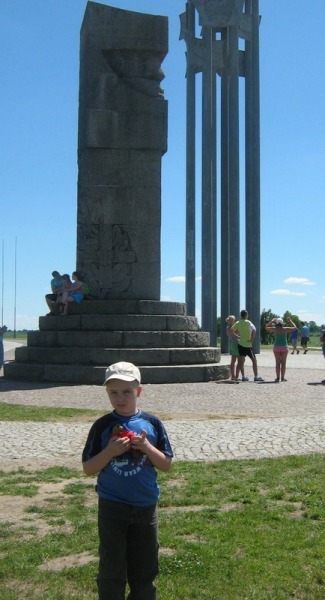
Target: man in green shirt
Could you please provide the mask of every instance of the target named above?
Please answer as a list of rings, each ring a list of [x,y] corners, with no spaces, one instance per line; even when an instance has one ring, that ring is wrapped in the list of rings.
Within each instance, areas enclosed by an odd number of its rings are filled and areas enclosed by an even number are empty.
[[[231,329],[238,337],[239,365],[241,372],[244,373],[244,367],[245,357],[247,356],[251,359],[254,375],[254,381],[264,381],[258,374],[258,370],[256,357],[252,348],[252,346],[256,333],[256,328],[251,321],[248,320],[248,312],[245,310],[241,310],[241,319],[234,324]],[[248,377],[243,374],[242,377],[242,381],[249,381]]]

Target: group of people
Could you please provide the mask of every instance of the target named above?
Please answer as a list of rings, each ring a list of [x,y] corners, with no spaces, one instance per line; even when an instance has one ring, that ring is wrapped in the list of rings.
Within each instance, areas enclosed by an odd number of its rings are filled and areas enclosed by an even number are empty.
[[[256,328],[251,321],[248,320],[248,312],[242,309],[240,321],[233,315],[228,316],[226,320],[227,326],[227,333],[230,343],[230,351],[231,359],[230,368],[232,381],[240,381],[240,375],[242,381],[248,381],[248,377],[245,376],[244,369],[245,356],[251,358],[254,375],[254,381],[264,381],[258,374],[256,357],[252,348],[253,343],[256,333]],[[273,347],[273,351],[275,358],[276,383],[286,381],[285,377],[287,356],[289,351],[288,340],[290,334],[293,348],[292,353],[300,354],[297,346],[299,337],[301,341],[301,346],[305,355],[308,350],[307,346],[309,339],[309,328],[307,323],[301,322],[301,332],[294,322],[288,317],[289,325],[285,325],[283,319],[279,317],[275,317],[264,327],[267,331],[273,334],[274,338]],[[323,352],[325,357],[325,332],[323,338]]]
[[[308,351],[307,347],[309,339],[309,328],[306,322],[301,322],[300,327],[301,325],[301,331],[295,324],[295,329],[291,332],[291,336],[292,350],[291,354],[299,354],[298,343],[299,339],[300,339],[303,352],[305,355]]]
[[[50,294],[46,294],[45,299],[50,311],[47,315],[55,315],[60,314],[65,316],[68,312],[69,303],[75,302],[79,304],[83,301],[85,295],[89,294],[89,288],[82,274],[78,271],[73,271],[71,278],[70,278],[69,274],[65,274],[61,275],[57,270],[52,272],[51,288],[52,292]]]

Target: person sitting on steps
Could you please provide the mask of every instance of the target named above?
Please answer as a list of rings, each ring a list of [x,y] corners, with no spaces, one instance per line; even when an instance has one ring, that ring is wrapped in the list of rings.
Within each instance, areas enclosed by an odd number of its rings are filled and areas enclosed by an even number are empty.
[[[68,311],[68,307],[69,303],[75,302],[79,304],[83,301],[84,297],[83,284],[84,284],[83,277],[79,271],[72,272],[72,278],[73,282],[69,290],[62,294],[62,302],[63,306],[62,315],[67,315]]]

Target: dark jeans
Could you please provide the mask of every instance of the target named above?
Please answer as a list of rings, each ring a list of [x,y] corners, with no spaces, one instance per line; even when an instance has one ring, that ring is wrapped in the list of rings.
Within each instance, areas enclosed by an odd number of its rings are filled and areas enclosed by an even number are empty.
[[[126,581],[130,587],[129,600],[156,600],[156,589],[153,582],[158,573],[158,528],[157,509],[156,505],[140,508],[120,503],[115,503],[99,498],[98,509],[99,553],[99,569],[97,581],[99,600],[125,600]]]

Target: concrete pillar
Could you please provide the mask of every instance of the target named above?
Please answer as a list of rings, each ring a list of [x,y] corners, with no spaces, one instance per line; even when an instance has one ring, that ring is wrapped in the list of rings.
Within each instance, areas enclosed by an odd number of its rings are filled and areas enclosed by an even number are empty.
[[[195,205],[195,185],[196,181],[195,164],[196,140],[195,130],[196,126],[196,100],[195,95],[196,91],[195,80],[195,66],[193,62],[188,59],[186,71],[186,275],[185,298],[187,309],[187,314],[195,317],[195,282],[196,266],[195,262],[196,246],[196,233],[195,228],[196,224]],[[187,2],[186,9],[186,30],[188,35],[194,40],[195,36],[195,8],[192,3]]]
[[[260,351],[260,223],[260,112],[259,89],[259,0],[246,0],[245,8],[246,14],[251,15],[252,28],[251,33],[251,39],[245,41],[245,109],[246,131],[245,147],[246,161],[246,308],[249,313],[250,320],[255,324],[257,331],[254,346],[255,353]]]
[[[205,58],[202,75],[202,258],[202,327],[204,331],[209,331],[211,335],[211,345],[216,345],[216,299],[214,295],[214,289],[215,243],[215,179],[213,172],[215,168],[215,150],[213,146],[215,142],[215,117],[213,113],[215,106],[215,73],[213,69],[213,33],[211,27],[203,27],[202,34],[204,53]]]
[[[231,213],[229,202],[229,97],[228,70],[224,69],[221,76],[221,320],[221,352],[225,353],[229,351],[229,339],[227,335],[224,320],[230,313],[230,245],[229,232],[229,221]],[[225,48],[227,44],[227,30],[225,29],[221,33]]]

